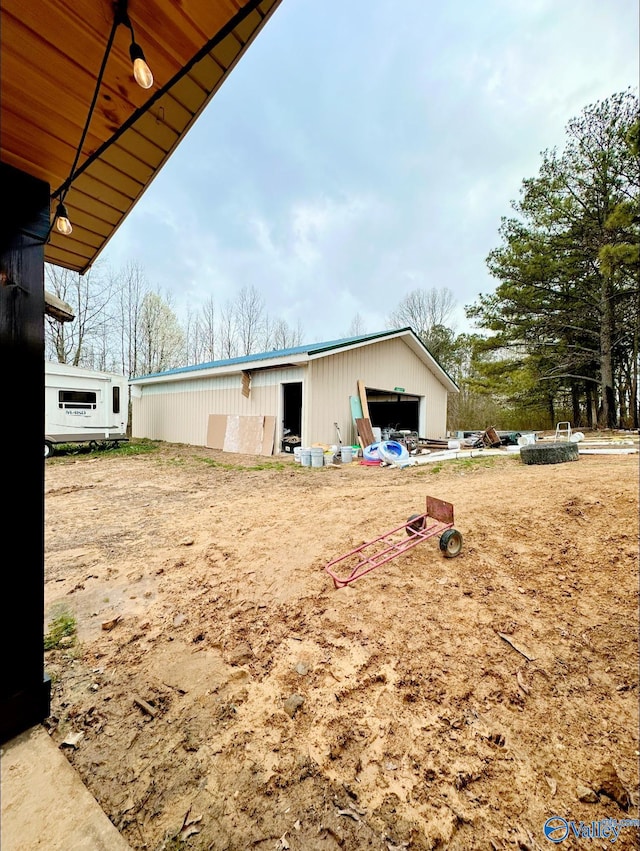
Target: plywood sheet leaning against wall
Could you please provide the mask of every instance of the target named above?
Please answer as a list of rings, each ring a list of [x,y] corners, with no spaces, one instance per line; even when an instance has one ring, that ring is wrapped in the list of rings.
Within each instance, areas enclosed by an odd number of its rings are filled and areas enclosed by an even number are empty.
[[[260,415],[251,416],[211,414],[208,419],[207,438],[207,447],[233,453],[257,455],[272,455],[273,451],[275,432],[275,417]]]

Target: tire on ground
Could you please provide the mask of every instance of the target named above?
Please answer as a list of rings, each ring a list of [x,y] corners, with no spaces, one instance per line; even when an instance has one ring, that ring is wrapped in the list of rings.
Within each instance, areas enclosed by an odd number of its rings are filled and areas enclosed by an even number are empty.
[[[521,459],[524,464],[534,465],[555,464],[579,460],[579,455],[578,444],[574,442],[556,442],[548,444],[536,444],[521,446],[520,451],[520,455]]]

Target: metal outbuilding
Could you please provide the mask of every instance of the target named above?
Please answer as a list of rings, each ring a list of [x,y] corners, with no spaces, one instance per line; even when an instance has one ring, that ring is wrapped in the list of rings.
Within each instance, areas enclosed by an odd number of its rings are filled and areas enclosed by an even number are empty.
[[[403,428],[418,432],[421,437],[446,437],[447,395],[459,391],[456,385],[433,357],[417,335],[409,328],[388,331],[175,369],[130,380],[132,408],[132,437],[215,447],[211,434],[212,425],[226,418],[268,418],[271,426],[268,454],[281,451],[283,438],[289,434],[299,434],[303,445],[336,443],[337,428],[344,443],[354,443],[356,439],[350,400],[357,392],[358,381],[365,387],[372,426]]]

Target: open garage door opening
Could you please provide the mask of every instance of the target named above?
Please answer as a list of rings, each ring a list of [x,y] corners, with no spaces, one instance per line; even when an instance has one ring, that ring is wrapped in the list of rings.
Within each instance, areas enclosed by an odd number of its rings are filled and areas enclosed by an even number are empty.
[[[395,432],[408,431],[419,435],[420,417],[420,397],[394,391],[386,391],[366,388],[367,400],[372,427],[379,427],[384,435],[388,432]]]
[[[302,382],[282,383],[282,429],[283,437],[291,437],[295,436],[301,439],[302,429]]]

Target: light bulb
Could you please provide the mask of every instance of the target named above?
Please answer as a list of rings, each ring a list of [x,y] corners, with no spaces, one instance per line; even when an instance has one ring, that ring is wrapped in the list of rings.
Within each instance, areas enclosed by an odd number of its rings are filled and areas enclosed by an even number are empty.
[[[153,83],[153,76],[149,67],[144,59],[138,58],[134,60],[133,67],[133,73],[137,83],[144,89],[148,89],[152,87]]]
[[[130,47],[130,54],[133,64],[133,74],[136,81],[143,89],[149,89],[153,84],[153,76],[151,71],[145,60],[144,54],[140,46],[133,40]]]
[[[55,223],[56,229],[60,234],[67,236],[72,233],[73,229],[68,216],[66,208],[63,203],[59,203],[56,212],[56,219]]]

